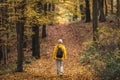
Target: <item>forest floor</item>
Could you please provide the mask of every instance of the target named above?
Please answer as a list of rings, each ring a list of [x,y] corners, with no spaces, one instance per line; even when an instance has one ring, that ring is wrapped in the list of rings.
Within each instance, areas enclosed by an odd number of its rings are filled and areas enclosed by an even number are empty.
[[[29,64],[24,64],[24,72],[20,72],[10,73],[4,75],[0,75],[0,80],[88,80],[92,79],[92,75],[91,72],[87,71],[87,70],[84,66],[80,64],[80,57],[83,53],[83,51],[85,48],[84,42],[91,41],[92,39],[92,23],[85,23],[79,22],[75,22],[73,23],[60,25],[50,26],[47,27],[47,38],[43,39],[41,39],[41,59],[33,61]],[[54,47],[57,43],[57,41],[59,38],[63,39],[63,41],[67,51],[67,58],[64,62],[64,73],[62,77],[57,76],[56,73],[56,63],[52,56]]]

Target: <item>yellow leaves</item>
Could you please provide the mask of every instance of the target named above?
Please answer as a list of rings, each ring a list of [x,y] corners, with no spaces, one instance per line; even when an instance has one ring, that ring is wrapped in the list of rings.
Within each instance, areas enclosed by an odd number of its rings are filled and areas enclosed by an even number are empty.
[[[26,29],[24,33],[24,35],[28,36],[32,36],[34,34],[31,29]]]
[[[32,18],[37,14],[32,8],[28,7],[27,8],[25,12],[26,17],[31,18]]]

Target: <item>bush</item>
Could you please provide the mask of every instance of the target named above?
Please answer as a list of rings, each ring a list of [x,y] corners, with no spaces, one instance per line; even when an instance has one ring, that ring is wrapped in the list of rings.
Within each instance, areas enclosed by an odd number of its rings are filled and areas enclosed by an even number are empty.
[[[99,37],[98,48],[97,48],[93,45],[95,45],[94,43],[90,43],[88,46],[90,47],[88,48],[84,51],[84,53],[80,58],[80,62],[86,66],[88,66],[86,67],[90,70],[93,70],[93,68],[96,72],[95,71],[96,75],[95,73],[94,76],[100,78],[102,80],[120,80],[120,52],[118,44],[119,44],[120,35],[119,30],[115,29],[117,30],[115,30],[109,27],[103,27],[99,28]]]

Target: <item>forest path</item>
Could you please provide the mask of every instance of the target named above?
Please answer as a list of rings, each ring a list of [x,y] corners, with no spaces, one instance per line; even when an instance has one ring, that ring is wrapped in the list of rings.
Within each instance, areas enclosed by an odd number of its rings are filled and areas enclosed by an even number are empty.
[[[63,25],[51,26],[47,27],[47,34],[48,34],[47,38],[41,40],[41,59],[34,61],[30,64],[25,64],[24,67],[24,72],[21,73],[7,74],[6,77],[4,80],[7,80],[6,78],[10,78],[8,80],[83,80],[83,79],[86,80],[90,78],[88,77],[91,77],[90,73],[88,72],[84,66],[80,65],[80,55],[81,57],[83,47],[82,42],[85,38],[86,37],[82,37],[88,35],[87,33],[89,32],[90,34],[90,28],[87,27],[77,23],[77,24],[72,23],[67,25]],[[64,75],[62,77],[58,77],[56,74],[56,63],[52,56],[54,47],[57,43],[57,41],[59,38],[63,39],[63,41],[67,51],[67,58],[64,62]],[[89,40],[88,36],[87,39]]]

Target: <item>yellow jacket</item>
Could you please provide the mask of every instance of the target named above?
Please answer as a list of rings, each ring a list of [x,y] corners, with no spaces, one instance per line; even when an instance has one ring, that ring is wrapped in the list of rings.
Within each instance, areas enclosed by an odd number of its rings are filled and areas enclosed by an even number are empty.
[[[64,45],[63,44],[59,44],[55,46],[54,49],[53,54],[53,58],[57,60],[62,60],[66,59],[66,50]],[[56,57],[57,55],[58,46],[62,49],[63,53],[63,57],[62,58],[58,58]]]

